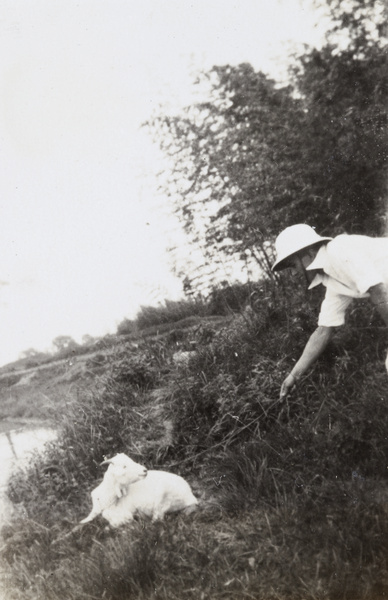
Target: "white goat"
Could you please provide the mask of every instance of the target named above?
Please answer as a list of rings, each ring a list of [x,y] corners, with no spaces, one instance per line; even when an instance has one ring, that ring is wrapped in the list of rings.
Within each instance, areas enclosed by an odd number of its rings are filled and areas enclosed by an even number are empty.
[[[136,514],[140,514],[151,517],[153,520],[162,519],[166,513],[184,510],[190,512],[195,509],[198,501],[193,494],[189,485],[182,477],[168,472],[149,470],[136,463],[124,454],[119,454],[101,464],[109,463],[109,466],[100,485],[91,492],[93,507],[91,513],[80,523],[85,523],[90,521],[100,514],[108,521],[111,526],[117,527],[133,519]]]
[[[83,524],[92,520],[106,509],[117,503],[117,501],[127,493],[129,485],[142,479],[147,476],[147,469],[136,463],[123,453],[117,454],[114,458],[103,461],[101,464],[110,464],[104,475],[103,480],[91,493],[92,501],[92,510],[88,516],[80,522]]]

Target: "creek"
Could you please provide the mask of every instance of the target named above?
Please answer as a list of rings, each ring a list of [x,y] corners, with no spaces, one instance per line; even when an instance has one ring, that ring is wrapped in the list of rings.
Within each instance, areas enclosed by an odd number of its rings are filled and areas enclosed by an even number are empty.
[[[6,496],[6,491],[8,480],[13,470],[26,465],[34,451],[43,451],[46,443],[56,438],[56,434],[55,430],[44,427],[22,427],[24,428],[11,430],[0,434],[0,458],[1,462],[0,479],[0,528],[6,523],[13,510],[12,504]]]
[[[42,452],[46,443],[55,439],[56,435],[55,430],[45,427],[27,427],[29,426],[18,429],[13,429],[0,433],[0,459],[1,463],[0,478],[0,529],[7,523],[15,510],[6,493],[8,480],[14,470],[27,465],[33,453],[37,451]],[[7,600],[8,595],[6,589],[6,573],[0,573],[0,600]]]

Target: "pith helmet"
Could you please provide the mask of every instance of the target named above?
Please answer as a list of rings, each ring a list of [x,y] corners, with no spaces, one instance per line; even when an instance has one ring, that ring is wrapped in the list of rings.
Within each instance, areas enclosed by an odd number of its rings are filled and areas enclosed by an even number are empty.
[[[279,271],[287,267],[287,260],[294,254],[306,248],[332,240],[332,237],[323,237],[317,234],[312,227],[305,224],[297,224],[287,228],[280,233],[277,238],[275,244],[277,256],[277,259],[272,267],[272,271]]]

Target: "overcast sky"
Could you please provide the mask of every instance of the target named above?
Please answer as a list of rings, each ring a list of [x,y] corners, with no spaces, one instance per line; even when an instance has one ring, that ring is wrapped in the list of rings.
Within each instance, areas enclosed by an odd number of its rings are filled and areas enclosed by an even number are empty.
[[[162,199],[155,197],[156,183],[148,173],[153,171],[159,154],[139,127],[161,103],[174,107],[189,102],[192,97],[191,74],[196,68],[209,68],[215,64],[251,62],[255,68],[279,75],[287,62],[289,40],[314,44],[320,41],[322,31],[315,26],[317,17],[305,2],[292,0],[29,0],[2,0],[0,10],[0,313],[1,332],[0,365],[15,359],[25,348],[48,349],[56,335],[71,335],[79,342],[84,334],[98,336],[114,331],[124,317],[132,318],[141,304],[152,304],[166,297],[178,298],[182,287],[170,273],[165,249],[172,222],[166,217]]]

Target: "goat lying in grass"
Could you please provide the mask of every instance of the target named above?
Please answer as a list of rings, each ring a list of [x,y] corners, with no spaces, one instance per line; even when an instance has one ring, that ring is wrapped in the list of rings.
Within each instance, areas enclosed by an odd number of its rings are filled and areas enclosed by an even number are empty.
[[[184,510],[190,512],[195,509],[198,501],[193,494],[189,485],[182,477],[168,472],[152,470],[148,471],[144,466],[138,464],[124,454],[118,454],[112,458],[103,462],[109,466],[100,485],[91,492],[93,507],[91,513],[80,523],[87,523],[100,514],[108,521],[111,526],[117,527],[133,519],[136,513],[151,517],[153,520],[162,519],[166,513]]]

